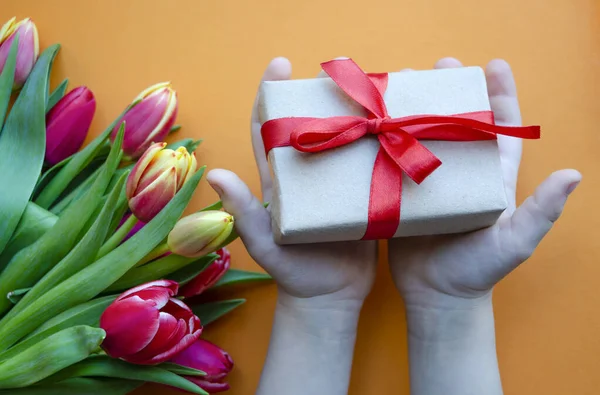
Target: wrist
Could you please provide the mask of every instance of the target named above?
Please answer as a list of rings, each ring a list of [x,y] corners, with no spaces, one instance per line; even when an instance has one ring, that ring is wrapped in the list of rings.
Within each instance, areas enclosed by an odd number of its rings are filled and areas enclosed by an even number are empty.
[[[410,362],[411,394],[419,395],[442,394],[448,395],[477,394],[502,395],[502,389],[496,352],[494,322],[491,293],[480,298],[455,300],[452,304],[446,299],[442,305],[414,304],[407,305],[408,345]]]
[[[478,298],[463,298],[446,295],[439,295],[435,298],[430,297],[420,301],[411,300],[406,302],[406,315],[409,338],[424,341],[454,342],[471,336],[473,332],[490,332],[494,335],[494,327],[492,297],[492,291]]]
[[[349,338],[355,339],[359,317],[363,302],[354,300],[332,300],[325,295],[309,298],[301,298],[290,295],[280,289],[278,293],[276,309],[276,318],[284,322],[298,332],[317,338],[324,339],[340,340]]]

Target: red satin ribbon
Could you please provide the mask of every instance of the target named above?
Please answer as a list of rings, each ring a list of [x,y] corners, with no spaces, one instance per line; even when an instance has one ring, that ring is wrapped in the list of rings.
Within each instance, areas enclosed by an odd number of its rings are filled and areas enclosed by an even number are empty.
[[[326,118],[290,117],[270,120],[264,123],[261,131],[266,153],[277,147],[292,146],[302,152],[320,152],[349,144],[367,135],[376,135],[380,143],[380,148],[375,161],[371,182],[367,229],[363,239],[387,239],[393,237],[399,225],[403,171],[418,185],[441,164],[440,160],[418,140],[473,141],[496,139],[498,134],[521,138],[536,139],[540,137],[540,126],[512,127],[495,125],[492,111],[471,112],[447,116],[435,115],[419,115],[390,119],[383,97],[388,81],[388,73],[366,74],[350,59],[322,62],[321,67],[345,93],[367,110],[369,116],[338,116]]]

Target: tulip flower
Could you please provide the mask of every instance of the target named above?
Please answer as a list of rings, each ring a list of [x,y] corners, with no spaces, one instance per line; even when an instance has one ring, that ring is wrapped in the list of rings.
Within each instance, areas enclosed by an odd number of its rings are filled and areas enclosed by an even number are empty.
[[[156,280],[131,289],[122,294],[110,305],[105,310],[100,318],[100,326],[106,333],[106,338],[102,345],[107,354],[115,358],[121,358],[128,362],[136,364],[151,365],[164,362],[183,351],[194,343],[200,337],[202,330],[200,321],[184,303],[172,297],[178,292],[178,285],[175,281],[167,280]]]
[[[88,88],[82,86],[74,89],[58,101],[48,114],[46,120],[46,161],[52,165],[56,164],[77,152],[84,142],[95,112],[96,104],[93,94]]]
[[[13,89],[17,89],[23,86],[33,67],[39,55],[39,43],[38,34],[36,26],[31,19],[27,18],[19,22],[15,22],[16,18],[13,17],[0,28],[0,72],[4,67],[12,44],[17,33],[19,34],[19,41],[17,51],[15,74],[14,78]]]
[[[149,147],[136,164],[128,177],[126,188],[126,195],[128,199],[130,208],[135,217],[143,222],[149,222],[155,215],[159,213],[196,171],[197,163],[194,154],[189,154],[185,147],[180,147],[176,150],[165,149],[166,143],[155,143]]]
[[[169,361],[177,364],[200,370],[207,374],[204,376],[198,376],[194,377],[184,376],[210,394],[225,391],[229,389],[229,385],[223,381],[229,372],[233,369],[234,363],[229,354],[217,346],[203,339],[199,339],[185,350],[174,357]]]
[[[171,231],[168,236],[167,243],[170,250],[176,254],[188,257],[199,257],[213,252],[220,248],[223,243],[230,235],[233,230],[234,222],[233,216],[227,212],[215,210],[203,211],[192,214],[179,220]]]
[[[178,108],[177,96],[170,83],[164,82],[152,86],[141,92],[133,102],[139,102],[125,113],[122,119],[125,123],[125,135],[123,143],[123,150],[125,154],[131,158],[137,158],[144,153],[153,142],[162,142],[169,132],[175,121]],[[116,136],[119,126],[117,124],[112,134],[112,139]]]
[[[214,285],[227,271],[230,267],[231,257],[230,252],[225,247],[216,252],[220,256],[188,283],[183,286],[182,287],[179,294],[184,297],[187,298],[198,295]]]

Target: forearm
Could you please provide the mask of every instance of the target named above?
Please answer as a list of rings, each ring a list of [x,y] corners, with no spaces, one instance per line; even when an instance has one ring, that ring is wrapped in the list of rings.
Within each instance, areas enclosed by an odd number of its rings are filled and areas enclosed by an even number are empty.
[[[257,394],[262,395],[328,394],[335,395],[347,394],[350,376],[360,304],[345,301],[342,306],[320,305],[316,308],[310,300],[293,298],[280,293],[277,304],[269,349]]]
[[[493,308],[492,308],[491,294],[475,301],[465,301],[464,305],[452,308],[407,304],[407,311],[410,366],[411,395],[502,395],[502,389],[496,353]]]

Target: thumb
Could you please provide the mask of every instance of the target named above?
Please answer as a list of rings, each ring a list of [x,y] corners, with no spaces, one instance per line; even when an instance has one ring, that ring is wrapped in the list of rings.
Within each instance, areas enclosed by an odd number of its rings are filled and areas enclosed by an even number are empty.
[[[581,174],[574,170],[562,170],[553,173],[538,187],[532,196],[528,197],[514,213],[500,222],[500,234],[502,245],[506,246],[505,251],[511,251],[513,264],[510,271],[531,256],[537,246],[560,216],[568,197],[581,181]]]
[[[221,169],[216,169],[209,172],[207,176],[207,181],[220,197],[222,201],[224,209],[235,217],[235,228],[251,256],[259,263],[262,263],[264,257],[268,256],[274,248],[274,244],[271,230],[269,213],[259,201],[251,192],[247,186],[237,175],[230,171]]]

